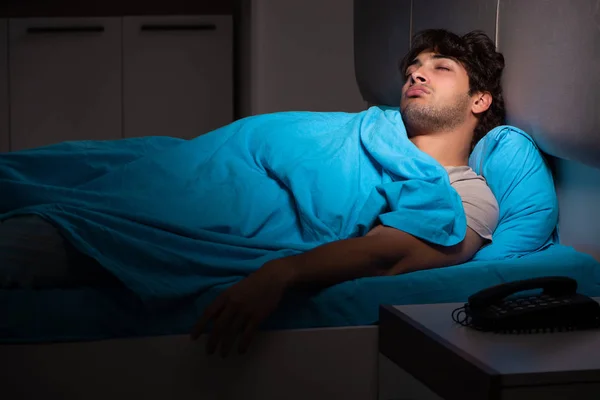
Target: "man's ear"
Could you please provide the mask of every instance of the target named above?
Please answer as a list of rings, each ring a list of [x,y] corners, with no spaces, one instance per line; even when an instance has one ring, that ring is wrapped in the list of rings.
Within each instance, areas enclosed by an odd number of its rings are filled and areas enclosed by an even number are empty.
[[[478,92],[472,96],[473,101],[472,104],[472,112],[475,114],[479,114],[488,110],[492,103],[492,95],[488,92]]]

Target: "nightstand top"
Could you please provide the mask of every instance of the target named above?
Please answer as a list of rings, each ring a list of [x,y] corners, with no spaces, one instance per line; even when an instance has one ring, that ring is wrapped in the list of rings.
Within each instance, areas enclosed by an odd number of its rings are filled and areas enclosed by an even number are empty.
[[[524,334],[503,334],[477,331],[454,322],[451,316],[453,310],[463,306],[463,303],[433,304],[393,306],[382,306],[382,319],[390,322],[384,326],[400,329],[415,329],[421,332],[430,342],[439,344],[491,376],[501,376],[502,386],[541,384],[578,381],[600,382],[600,329],[563,332]]]

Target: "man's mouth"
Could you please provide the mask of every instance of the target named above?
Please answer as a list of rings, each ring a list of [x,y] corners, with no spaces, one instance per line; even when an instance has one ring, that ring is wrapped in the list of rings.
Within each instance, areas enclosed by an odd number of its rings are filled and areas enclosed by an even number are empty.
[[[423,96],[429,94],[429,91],[423,87],[414,87],[408,89],[405,94],[406,97],[414,97]]]

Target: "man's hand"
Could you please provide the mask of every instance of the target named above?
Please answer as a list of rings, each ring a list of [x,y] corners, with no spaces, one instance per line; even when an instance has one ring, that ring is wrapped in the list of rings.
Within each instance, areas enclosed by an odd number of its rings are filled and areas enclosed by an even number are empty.
[[[265,265],[241,281],[235,284],[222,293],[206,309],[201,318],[194,328],[192,334],[192,339],[197,339],[204,331],[208,322],[212,320],[214,324],[208,340],[206,349],[208,354],[213,354],[220,344],[222,357],[228,355],[236,339],[240,334],[238,350],[241,354],[246,351],[259,325],[276,309],[291,279],[291,269],[286,268],[285,263],[272,262]]]

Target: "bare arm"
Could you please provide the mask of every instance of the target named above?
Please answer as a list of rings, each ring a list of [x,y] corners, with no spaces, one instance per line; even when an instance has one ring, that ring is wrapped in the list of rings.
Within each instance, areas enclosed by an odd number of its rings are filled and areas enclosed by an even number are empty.
[[[352,279],[371,276],[392,275],[418,270],[452,265],[464,262],[471,258],[484,242],[480,236],[469,228],[465,238],[461,243],[451,247],[436,246],[393,228],[379,226],[363,237],[332,242],[301,254],[270,261],[246,278],[235,284],[217,297],[213,303],[207,307],[201,318],[192,331],[192,338],[198,338],[210,320],[214,320],[214,328],[207,342],[207,353],[213,353],[220,343],[224,357],[228,354],[237,335],[241,335],[239,347],[240,351],[245,351],[258,327],[278,305],[286,289],[294,288],[313,287],[320,288]]]
[[[468,227],[465,239],[459,244],[449,247],[435,245],[393,228],[380,225],[372,230],[364,237],[342,240],[326,244],[305,253],[272,261],[264,266],[273,270],[280,269],[287,287],[326,286],[357,278],[373,276],[393,275],[426,269],[455,265],[468,261],[483,246],[484,240],[475,232]]]

